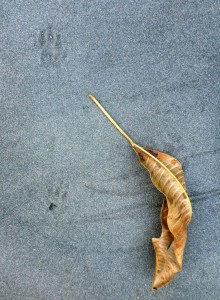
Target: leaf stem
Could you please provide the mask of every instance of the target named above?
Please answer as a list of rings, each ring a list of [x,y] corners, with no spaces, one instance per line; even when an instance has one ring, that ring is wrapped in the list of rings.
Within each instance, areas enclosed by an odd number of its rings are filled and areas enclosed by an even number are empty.
[[[95,103],[108,119],[117,129],[127,140],[131,145],[133,148],[136,144],[134,142],[125,132],[116,122],[109,114],[100,103],[90,92],[88,95],[91,100]]]

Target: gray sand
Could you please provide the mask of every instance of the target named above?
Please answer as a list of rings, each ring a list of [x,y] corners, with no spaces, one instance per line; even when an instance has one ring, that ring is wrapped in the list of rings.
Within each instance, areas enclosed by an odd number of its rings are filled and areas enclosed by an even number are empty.
[[[0,290],[0,299],[92,300],[163,299],[218,299],[219,295],[219,211],[219,136],[220,12],[220,1],[133,1],[129,0],[91,1],[85,0],[15,1],[1,0],[0,16],[1,50],[0,54],[1,90],[0,128],[1,134],[1,171]],[[159,237],[161,229],[159,215],[163,197],[151,184],[148,173],[140,166],[135,154],[125,140],[87,97],[87,92],[93,92],[106,108],[137,143],[164,151],[176,157],[183,163],[188,191],[193,207],[193,218],[190,224],[183,269],[168,286],[156,292],[151,291],[155,262],[155,257],[151,237]]]

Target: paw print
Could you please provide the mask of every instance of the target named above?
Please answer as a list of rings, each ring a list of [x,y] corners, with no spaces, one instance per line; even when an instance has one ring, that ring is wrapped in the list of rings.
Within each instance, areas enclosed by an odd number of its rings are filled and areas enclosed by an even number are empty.
[[[53,185],[48,187],[47,191],[48,197],[49,202],[51,203],[49,207],[50,211],[51,210],[55,207],[62,206],[67,199],[69,190],[69,183],[62,180],[60,181],[59,181]]]
[[[66,55],[64,50],[63,50],[61,38],[61,34],[52,29],[54,28],[50,25],[45,29],[41,30],[38,37],[38,44],[41,49],[41,63],[46,66],[51,65],[55,65],[60,63],[65,59]]]

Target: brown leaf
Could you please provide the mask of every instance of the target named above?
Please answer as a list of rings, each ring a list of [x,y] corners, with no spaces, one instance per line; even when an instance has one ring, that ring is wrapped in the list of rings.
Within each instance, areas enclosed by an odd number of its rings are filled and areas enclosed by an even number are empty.
[[[183,258],[187,237],[187,228],[192,216],[192,209],[190,201],[186,191],[185,181],[182,166],[178,160],[167,154],[153,149],[140,147],[128,136],[108,113],[93,95],[89,94],[90,99],[96,104],[110,121],[128,141],[138,156],[141,164],[149,171],[152,182],[157,189],[165,195],[161,210],[161,215],[162,233],[160,238],[153,238],[152,240],[156,255],[156,262],[154,278],[152,288],[157,289],[162,287],[170,282],[175,274],[182,269]]]
[[[152,240],[156,255],[156,263],[154,279],[152,288],[157,289],[162,287],[171,281],[175,273],[181,271],[185,245],[186,245],[187,235],[187,227],[191,219],[192,213],[192,207],[186,191],[184,176],[180,162],[173,157],[169,155],[159,151],[134,145],[133,147],[139,158],[140,163],[149,171],[151,179],[156,188],[164,194],[165,198],[162,206],[161,213],[162,233],[160,238],[153,238]]]

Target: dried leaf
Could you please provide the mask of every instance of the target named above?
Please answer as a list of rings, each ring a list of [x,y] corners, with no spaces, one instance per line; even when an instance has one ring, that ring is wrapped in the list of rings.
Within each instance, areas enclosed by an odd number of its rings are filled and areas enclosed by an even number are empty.
[[[187,235],[187,227],[191,219],[192,213],[192,207],[186,191],[184,176],[180,162],[168,154],[147,148],[143,148],[136,145],[133,147],[139,158],[140,163],[149,171],[152,182],[157,189],[164,194],[165,198],[162,206],[161,213],[162,233],[160,238],[153,238],[152,240],[156,254],[156,263],[154,279],[152,288],[157,289],[162,287],[171,281],[175,273],[181,271],[185,245],[186,245]]]
[[[157,189],[165,195],[161,210],[161,215],[162,233],[160,238],[153,238],[152,240],[156,255],[156,264],[154,278],[152,288],[156,289],[160,288],[169,283],[177,272],[181,271],[182,267],[184,253],[187,237],[187,228],[192,216],[192,207],[188,196],[186,190],[184,175],[182,167],[179,161],[173,157],[165,153],[155,150],[138,146],[121,128],[107,112],[93,95],[89,94],[90,99],[96,103],[96,104],[111,122],[129,142],[139,158],[140,163],[149,171],[152,182]]]

